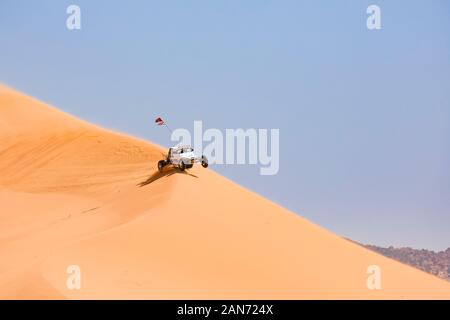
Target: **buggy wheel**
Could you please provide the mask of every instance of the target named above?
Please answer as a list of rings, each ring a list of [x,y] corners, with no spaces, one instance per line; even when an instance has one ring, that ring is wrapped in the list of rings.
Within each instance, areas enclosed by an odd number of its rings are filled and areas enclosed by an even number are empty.
[[[166,164],[167,164],[165,160],[160,160],[158,163],[158,171],[161,172]]]
[[[193,166],[193,164],[188,164],[187,166],[186,164],[186,169],[191,169]]]
[[[180,161],[179,166],[180,171],[184,171],[186,166],[185,165],[183,161]]]
[[[207,168],[208,166],[208,162],[207,158],[203,155],[202,157],[202,161],[201,164],[203,168]]]

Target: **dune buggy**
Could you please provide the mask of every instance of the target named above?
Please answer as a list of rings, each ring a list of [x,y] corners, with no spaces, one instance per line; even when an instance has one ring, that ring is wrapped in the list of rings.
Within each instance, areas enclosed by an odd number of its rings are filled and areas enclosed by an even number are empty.
[[[208,168],[208,160],[204,155],[200,156],[195,155],[193,148],[190,146],[184,145],[186,146],[180,146],[169,148],[169,150],[166,159],[158,161],[158,170],[161,172],[165,166],[169,165],[173,165],[173,166],[178,168],[182,171],[192,168],[195,163],[200,163],[204,168]]]

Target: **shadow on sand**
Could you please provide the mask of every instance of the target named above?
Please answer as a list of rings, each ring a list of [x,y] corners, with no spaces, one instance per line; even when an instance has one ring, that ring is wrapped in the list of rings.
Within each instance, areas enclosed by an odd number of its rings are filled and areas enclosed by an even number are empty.
[[[168,177],[174,174],[183,174],[188,175],[195,178],[198,178],[198,176],[192,174],[186,171],[180,171],[179,169],[173,168],[169,168],[165,169],[161,172],[157,171],[151,175],[144,181],[140,183],[136,186],[143,187],[154,182],[159,179],[164,177]]]

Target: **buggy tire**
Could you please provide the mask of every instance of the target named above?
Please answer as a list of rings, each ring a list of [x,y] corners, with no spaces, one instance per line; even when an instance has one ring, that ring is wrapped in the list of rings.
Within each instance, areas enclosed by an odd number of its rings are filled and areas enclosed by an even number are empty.
[[[167,164],[166,160],[160,160],[158,163],[158,171],[161,172],[166,165]]]
[[[208,162],[207,158],[203,155],[202,157],[202,161],[201,164],[203,168],[207,168],[208,166]]]

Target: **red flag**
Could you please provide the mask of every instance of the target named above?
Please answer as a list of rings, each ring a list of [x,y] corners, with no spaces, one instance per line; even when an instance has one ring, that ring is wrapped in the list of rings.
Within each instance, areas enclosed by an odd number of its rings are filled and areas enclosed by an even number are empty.
[[[165,123],[159,116],[157,119],[156,117],[155,123],[160,126],[165,124]]]

